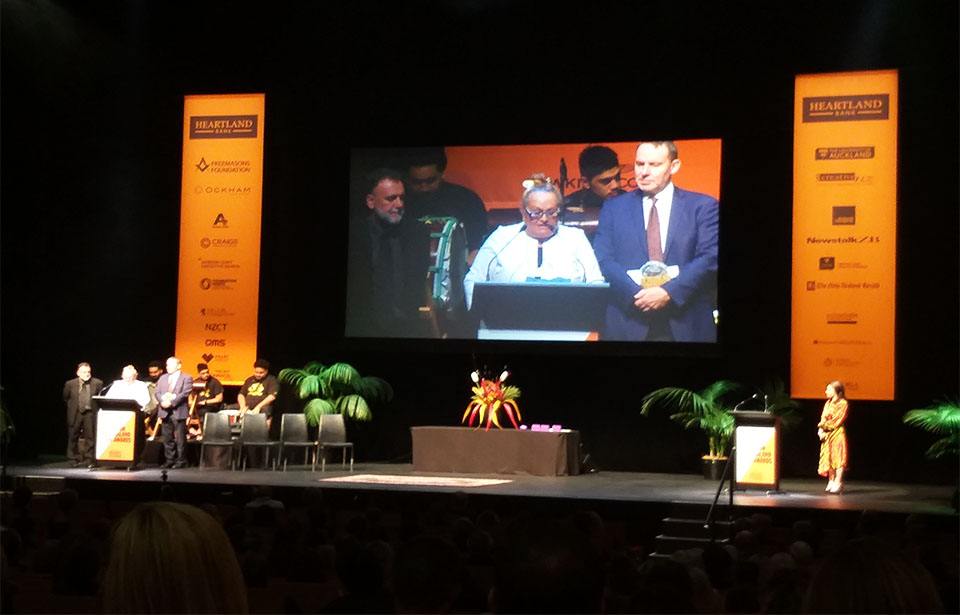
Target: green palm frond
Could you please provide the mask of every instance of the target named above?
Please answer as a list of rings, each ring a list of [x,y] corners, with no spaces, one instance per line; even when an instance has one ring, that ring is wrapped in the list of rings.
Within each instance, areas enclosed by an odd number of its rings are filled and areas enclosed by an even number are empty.
[[[799,411],[800,403],[790,397],[783,380],[778,379],[767,380],[756,389],[758,393],[766,397],[767,410],[781,419],[785,429],[794,427],[801,421],[802,417]]]
[[[722,399],[730,393],[741,388],[739,384],[735,382],[726,380],[721,380],[713,383],[697,394],[709,405],[713,406],[721,403]]]
[[[335,403],[336,409],[343,415],[359,421],[368,421],[372,420],[372,413],[366,401],[362,396],[355,394],[341,396]]]
[[[953,432],[960,432],[960,405],[949,400],[933,404],[927,408],[911,410],[904,414],[903,419],[904,423],[918,427],[935,434],[947,434]]]
[[[297,387],[304,378],[308,376],[308,371],[296,368],[285,368],[280,371],[277,377],[279,382],[292,385]]]
[[[374,376],[368,376],[360,379],[356,388],[358,394],[373,401],[382,402],[388,402],[392,400],[393,396],[393,388],[384,380]]]
[[[330,400],[319,398],[314,398],[308,402],[304,408],[304,413],[310,425],[315,426],[319,424],[320,416],[326,414],[336,414],[337,411],[334,405]]]
[[[358,383],[361,379],[360,375],[354,367],[346,363],[335,363],[327,368],[322,372],[328,383],[336,390],[356,390]]]
[[[309,363],[304,367],[304,371],[310,374],[319,375],[326,369],[326,365],[316,361],[314,361]]]
[[[301,399],[317,396],[326,398],[330,396],[330,386],[321,374],[308,374],[300,383],[298,394]]]
[[[700,395],[687,389],[672,387],[667,387],[656,390],[646,395],[642,400],[641,415],[648,415],[652,410],[663,409],[670,411],[691,412],[699,415],[703,415],[710,411],[710,406]]]
[[[951,455],[960,455],[960,437],[956,433],[941,439],[937,441],[927,450],[925,454],[928,458],[937,459]]]

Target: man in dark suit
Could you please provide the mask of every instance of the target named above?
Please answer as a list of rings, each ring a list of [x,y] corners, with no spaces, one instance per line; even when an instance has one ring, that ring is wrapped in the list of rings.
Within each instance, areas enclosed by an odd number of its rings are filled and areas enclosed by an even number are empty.
[[[95,443],[95,404],[91,398],[99,394],[103,387],[102,380],[92,377],[92,370],[89,363],[83,362],[78,365],[76,378],[67,381],[64,386],[63,395],[67,410],[68,441],[67,456],[75,468],[85,463],[89,468],[95,467],[94,451]],[[77,450],[81,435],[84,440],[83,450]]]
[[[166,374],[161,375],[156,386],[155,397],[159,403],[158,414],[161,421],[161,434],[164,445],[166,462],[164,467],[181,468],[186,467],[186,421],[189,415],[189,405],[188,398],[193,386],[192,376],[181,371],[181,361],[175,357],[169,357],[166,362]]]
[[[639,189],[606,201],[600,214],[594,247],[602,273],[611,286],[610,300],[607,306],[603,339],[633,341],[716,342],[716,327],[713,314],[715,308],[718,236],[718,201],[711,196],[675,188],[671,178],[682,166],[673,141],[640,142],[636,150],[635,169]],[[649,275],[650,269],[641,270],[650,260],[663,264],[651,269],[660,275]]]
[[[366,191],[362,215],[356,215],[350,220],[349,261],[348,266],[346,332],[348,336],[365,337],[433,337],[433,332],[419,310],[426,304],[426,277],[430,262],[430,236],[428,227],[411,217],[405,207],[406,190],[400,172],[385,168],[377,168],[365,175]]]

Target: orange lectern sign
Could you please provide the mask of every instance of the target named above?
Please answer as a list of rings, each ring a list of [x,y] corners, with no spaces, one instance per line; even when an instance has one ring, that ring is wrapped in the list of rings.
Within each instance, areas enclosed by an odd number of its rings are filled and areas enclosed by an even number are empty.
[[[132,411],[112,410],[100,410],[97,419],[96,446],[96,459],[102,461],[120,461],[133,462],[135,455],[135,441],[137,413]]]
[[[261,94],[214,96],[186,96],[184,111],[180,251],[176,343],[176,352],[190,373],[199,362],[208,363],[212,375],[225,384],[241,384],[249,374],[256,357],[260,253],[264,116],[265,96]]]
[[[736,426],[736,483],[741,484],[768,486],[774,486],[778,483],[777,468],[777,434],[776,427],[770,426]]]
[[[886,400],[894,399],[895,300],[896,282],[896,204],[898,84],[897,70],[797,76],[795,92],[791,379],[791,392],[794,397],[820,398],[827,382],[841,380],[852,398]]]

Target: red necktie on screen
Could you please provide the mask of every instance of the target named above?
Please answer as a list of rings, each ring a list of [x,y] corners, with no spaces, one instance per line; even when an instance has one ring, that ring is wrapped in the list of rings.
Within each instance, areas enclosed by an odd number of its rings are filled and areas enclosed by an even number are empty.
[[[659,261],[663,261],[663,253],[661,245],[661,240],[659,218],[656,206],[656,198],[651,197],[651,205],[649,217],[646,230],[649,260]]]
[[[169,392],[173,392],[175,383],[175,381],[172,375],[168,375],[168,390]]]

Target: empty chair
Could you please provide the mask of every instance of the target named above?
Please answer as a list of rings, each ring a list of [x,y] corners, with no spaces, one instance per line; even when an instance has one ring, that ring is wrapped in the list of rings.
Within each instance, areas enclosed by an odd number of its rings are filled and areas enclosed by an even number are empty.
[[[300,413],[294,414],[283,414],[281,418],[281,428],[278,458],[282,460],[283,470],[287,470],[287,449],[302,449],[304,453],[304,466],[307,462],[307,455],[312,451],[312,470],[315,472],[318,442],[309,438],[305,414]]]
[[[243,418],[239,440],[241,469],[245,471],[249,448],[263,449],[266,455],[264,467],[270,466],[270,451],[278,445],[277,441],[270,440],[268,430],[266,414],[247,413]]]
[[[346,441],[346,432],[343,416],[339,414],[321,415],[318,451],[321,458],[321,470],[325,471],[326,449],[340,449],[342,453],[342,466],[346,466],[346,456],[348,448],[350,453],[350,471],[353,471],[354,459],[353,443]]]
[[[233,460],[233,450],[235,443],[232,437],[228,414],[209,412],[204,416],[203,433],[200,456],[200,469],[204,469],[205,456],[205,452],[208,446],[221,449],[226,448],[229,454],[228,465],[231,469],[234,467]]]

